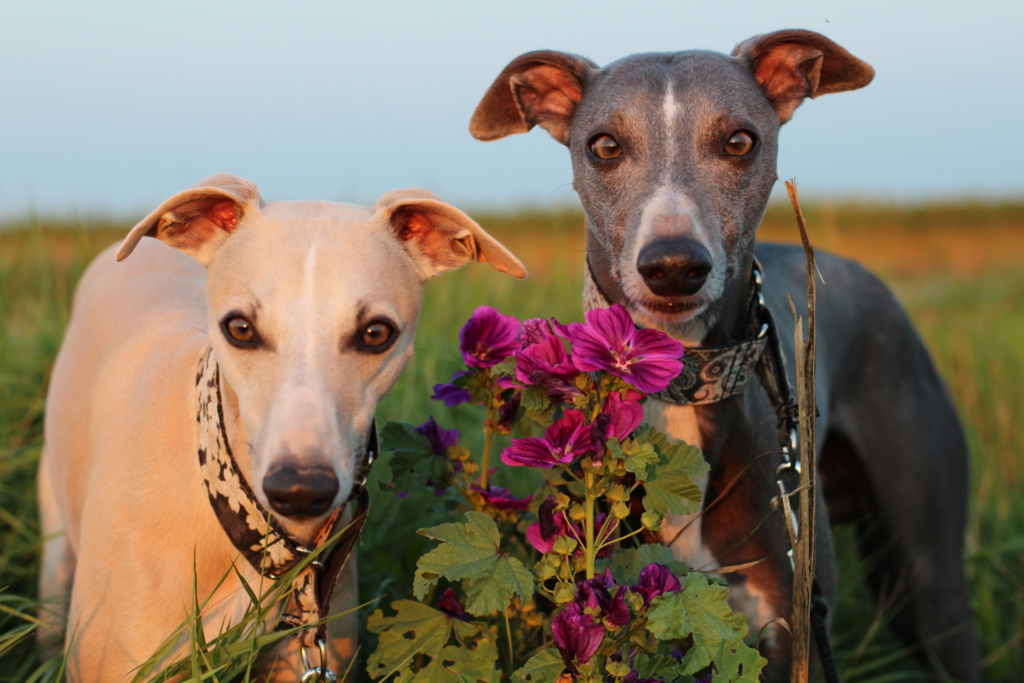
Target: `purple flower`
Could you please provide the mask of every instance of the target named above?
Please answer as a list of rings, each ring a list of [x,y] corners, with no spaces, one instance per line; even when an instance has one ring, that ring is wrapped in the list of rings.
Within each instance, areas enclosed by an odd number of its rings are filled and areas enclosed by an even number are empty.
[[[557,503],[554,498],[549,496],[541,505],[538,511],[538,521],[528,527],[526,534],[527,539],[538,552],[545,554],[551,551],[556,540],[561,536],[569,535],[577,538],[582,538],[583,530],[577,525],[570,526],[562,512],[555,510]],[[576,531],[574,536],[572,531]]]
[[[593,459],[595,463],[600,464],[603,460],[606,442],[613,437],[622,440],[629,436],[639,425],[643,418],[643,408],[637,401],[625,399],[617,392],[611,392],[601,411],[595,418],[592,424],[591,436],[594,453]]]
[[[512,355],[521,348],[518,337],[519,323],[515,317],[502,315],[494,307],[482,306],[475,310],[473,314],[460,331],[460,348],[465,362],[469,367],[490,368]]]
[[[533,499],[532,495],[525,498],[518,498],[512,495],[510,491],[504,488],[493,486],[486,490],[474,484],[470,488],[482,496],[486,502],[499,510],[526,510]]]
[[[542,342],[553,335],[551,322],[542,318],[533,318],[522,321],[519,339],[521,346],[525,348],[533,344],[537,344]]]
[[[438,606],[440,610],[449,616],[467,622],[471,621],[471,617],[458,600],[453,590],[448,587],[443,593],[439,601]]]
[[[551,468],[560,463],[569,463],[590,449],[590,426],[585,424],[582,412],[577,410],[570,410],[546,429],[544,437],[528,437],[513,439],[510,446],[504,449],[501,454],[501,460],[508,466],[531,466],[545,468]]]
[[[528,385],[539,385],[545,387],[553,400],[560,401],[580,395],[581,391],[572,384],[572,380],[580,373],[566,352],[562,340],[553,334],[537,343],[532,344],[516,353],[516,376],[519,381]]]
[[[681,588],[679,580],[665,564],[649,564],[641,571],[637,585],[631,588],[633,592],[639,594],[644,598],[645,604],[649,604],[651,600],[661,594],[678,592]]]
[[[559,649],[566,666],[575,672],[574,659],[585,665],[598,650],[605,635],[605,628],[600,624],[595,624],[593,618],[584,612],[580,605],[576,602],[571,602],[552,621],[552,634]]]
[[[622,679],[622,683],[661,683],[661,679],[650,677],[642,679],[639,678],[639,673],[635,670],[633,670]]]
[[[414,431],[425,436],[428,440],[433,454],[439,456],[445,456],[447,451],[448,447],[455,445],[458,441],[458,429],[447,430],[440,427],[431,416],[426,422],[414,428]]]
[[[645,329],[636,329],[626,309],[615,303],[609,309],[594,309],[586,313],[586,324],[572,323],[565,327],[565,332],[573,344],[573,361],[578,369],[585,372],[605,370],[623,379],[645,393],[662,391],[682,369],[683,346],[678,342],[660,331]]]
[[[616,586],[607,568],[603,574],[577,584],[575,599],[585,610],[601,619],[610,630],[623,626],[630,621],[630,613],[624,599],[625,589],[620,589],[613,598],[610,591]]]
[[[433,384],[433,393],[431,397],[432,400],[441,401],[448,407],[452,407],[461,404],[470,402],[472,399],[472,394],[467,390],[451,383]]]

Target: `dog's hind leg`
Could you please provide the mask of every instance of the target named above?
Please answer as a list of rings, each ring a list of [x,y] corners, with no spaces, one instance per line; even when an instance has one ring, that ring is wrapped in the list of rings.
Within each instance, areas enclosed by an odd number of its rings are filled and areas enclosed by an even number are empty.
[[[899,306],[886,291],[865,292],[873,283],[863,282],[858,290],[874,303],[855,368],[843,373],[843,391],[834,393],[828,437],[822,454],[821,475],[826,491],[846,491],[846,501],[855,503],[849,511],[860,516],[862,553],[871,554],[874,564],[868,578],[877,593],[906,606],[893,620],[893,628],[921,655],[936,680],[978,681],[979,677],[977,647],[963,566],[969,476],[967,447],[954,406],[927,353]]]
[[[43,544],[42,561],[39,583],[40,610],[38,616],[42,624],[37,632],[38,642],[45,658],[56,655],[62,644],[75,565],[75,554],[65,530],[54,493],[53,486],[46,464],[45,449],[40,461],[38,476],[38,500]]]

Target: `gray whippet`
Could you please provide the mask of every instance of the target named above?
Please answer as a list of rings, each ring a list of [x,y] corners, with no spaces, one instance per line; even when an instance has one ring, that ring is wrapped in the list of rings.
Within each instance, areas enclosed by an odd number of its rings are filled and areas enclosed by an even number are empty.
[[[45,546],[40,584],[44,600],[70,595],[66,640],[70,680],[103,683],[127,680],[184,621],[195,594],[204,604],[206,639],[239,620],[251,602],[241,581],[258,590],[302,559],[320,540],[345,527],[342,540],[298,575],[283,615],[273,614],[269,626],[294,627],[356,607],[355,562],[345,562],[349,554],[364,514],[366,457],[376,440],[373,423],[378,401],[391,388],[412,353],[424,281],[473,259],[520,278],[527,274],[520,261],[465,214],[422,189],[384,194],[374,208],[317,201],[263,203],[253,183],[219,174],[165,201],[131,231],[118,250],[109,249],[93,262],[79,283],[69,326],[53,372],[47,405],[44,454],[39,471],[39,498]],[[285,641],[277,650],[270,681],[307,681],[306,649],[312,666],[340,665],[354,652],[355,614]],[[354,516],[344,508],[351,494],[361,502]],[[171,655],[180,654],[186,636],[182,633]],[[60,637],[56,624],[42,638]]]
[[[696,520],[669,519],[660,536],[695,567],[747,565],[727,574],[734,606],[744,611],[769,660],[765,680],[789,680],[788,634],[778,621],[790,617],[791,574],[782,519],[773,513],[774,472],[781,456],[755,457],[779,450],[774,407],[760,382],[743,383],[750,368],[732,350],[750,335],[753,269],[759,261],[767,307],[781,321],[791,295],[798,308],[805,305],[805,262],[801,248],[754,241],[775,181],[778,131],[805,98],[859,88],[871,81],[873,69],[824,36],[809,31],[787,30],[750,38],[727,55],[703,51],[632,55],[601,68],[585,58],[553,51],[531,52],[512,61],[491,85],[472,118],[470,130],[477,139],[493,140],[541,126],[570,150],[575,187],[586,213],[587,264],[584,303],[587,309],[615,302],[625,305],[638,325],[664,330],[682,341],[709,364],[685,380],[705,392],[684,391],[648,403],[648,419],[669,434],[701,447],[711,467],[703,515]],[[908,607],[894,616],[895,631],[918,647],[933,675],[974,682],[980,675],[963,563],[968,471],[966,444],[953,404],[925,349],[898,303],[878,280],[853,263],[824,253],[817,261],[825,281],[818,300],[819,509],[827,508],[832,521],[857,521],[862,550],[882,557],[868,576],[876,592],[902,591]],[[832,538],[827,525],[819,525],[816,548],[819,583],[829,603],[835,590]],[[716,378],[722,356],[730,354],[729,388]],[[792,335],[782,334],[782,352],[793,375]]]

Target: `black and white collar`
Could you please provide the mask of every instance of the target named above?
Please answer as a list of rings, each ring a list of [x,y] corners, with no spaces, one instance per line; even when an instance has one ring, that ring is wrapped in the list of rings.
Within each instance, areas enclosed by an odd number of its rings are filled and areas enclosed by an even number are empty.
[[[312,550],[294,541],[258,500],[238,467],[225,430],[219,371],[212,349],[208,348],[201,358],[196,376],[198,438],[198,460],[211,505],[222,527],[234,546],[256,571],[265,577],[277,579],[322,545],[337,535],[337,539],[302,570],[293,582],[292,594],[276,630],[306,626],[328,616],[330,600],[338,577],[353,552],[367,515],[369,503],[365,474],[379,450],[375,423],[371,426],[364,463],[359,469],[352,495],[357,505],[352,521],[341,531],[344,504],[329,518],[315,538]],[[324,640],[325,625],[300,633],[304,647],[313,647]]]

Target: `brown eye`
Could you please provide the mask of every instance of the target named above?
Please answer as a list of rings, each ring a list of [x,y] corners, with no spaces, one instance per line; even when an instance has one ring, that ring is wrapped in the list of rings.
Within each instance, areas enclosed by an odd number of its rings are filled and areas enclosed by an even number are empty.
[[[598,136],[591,141],[589,147],[591,152],[600,159],[610,159],[618,157],[622,154],[622,150],[618,142],[610,135],[604,134]]]
[[[749,153],[754,147],[754,139],[752,134],[746,131],[738,131],[733,133],[725,145],[724,150],[727,154],[734,156],[743,156]]]
[[[226,317],[221,324],[222,330],[229,342],[236,346],[243,347],[250,347],[258,344],[258,339],[253,324],[241,315],[234,314]]]
[[[387,322],[379,321],[369,323],[363,330],[360,339],[360,344],[364,350],[372,352],[382,352],[388,348],[395,335],[395,328]]]

